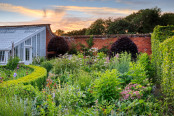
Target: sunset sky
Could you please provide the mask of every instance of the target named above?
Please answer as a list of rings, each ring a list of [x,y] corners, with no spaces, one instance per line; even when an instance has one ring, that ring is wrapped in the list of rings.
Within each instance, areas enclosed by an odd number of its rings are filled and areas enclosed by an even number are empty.
[[[173,12],[174,14],[174,0],[0,0],[0,25],[13,25],[34,24],[43,24],[47,23],[51,24],[51,27],[54,32],[57,29],[61,29],[65,31],[68,31],[81,29],[87,27],[94,21],[99,18],[101,18],[105,19],[109,17],[113,18],[124,17],[128,15],[141,9],[152,8],[156,7],[161,8],[162,12]]]

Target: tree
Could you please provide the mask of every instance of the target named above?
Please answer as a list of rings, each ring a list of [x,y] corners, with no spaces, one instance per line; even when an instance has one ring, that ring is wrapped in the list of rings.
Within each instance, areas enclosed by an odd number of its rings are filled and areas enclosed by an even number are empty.
[[[174,25],[174,13],[164,13],[161,17],[161,25],[165,26],[170,25]]]
[[[105,34],[105,21],[102,19],[98,19],[94,22],[93,22],[87,30],[86,33],[86,35],[101,35]]]
[[[65,35],[71,35],[69,36],[76,35],[85,35],[87,29],[85,28],[78,30],[74,30],[66,33]]]
[[[64,34],[64,31],[60,29],[56,30],[55,34],[58,36],[60,36]]]
[[[126,17],[125,19],[129,21],[133,24],[136,29],[136,32],[141,33],[147,33],[152,32],[155,26],[160,24],[160,19],[161,9],[156,7],[155,8],[149,9],[144,9],[140,10],[136,13],[134,13]]]
[[[122,34],[129,33],[133,33],[135,29],[134,28],[132,24],[126,20],[124,19],[118,18],[120,19],[115,19],[110,25],[108,28],[108,34]]]

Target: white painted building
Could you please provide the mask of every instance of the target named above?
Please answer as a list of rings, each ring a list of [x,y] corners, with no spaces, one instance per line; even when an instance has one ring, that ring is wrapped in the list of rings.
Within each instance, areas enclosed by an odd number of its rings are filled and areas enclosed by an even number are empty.
[[[13,53],[13,56],[17,56],[20,58],[21,62],[27,65],[32,63],[32,58],[40,56],[38,57],[46,56],[46,38],[47,40],[46,32],[48,27],[50,32],[50,25],[48,24],[44,24],[46,25],[38,25],[20,26],[0,26],[0,65],[4,65],[8,63],[7,62],[12,53]],[[14,52],[11,51],[13,51],[12,48],[12,43],[14,43]]]

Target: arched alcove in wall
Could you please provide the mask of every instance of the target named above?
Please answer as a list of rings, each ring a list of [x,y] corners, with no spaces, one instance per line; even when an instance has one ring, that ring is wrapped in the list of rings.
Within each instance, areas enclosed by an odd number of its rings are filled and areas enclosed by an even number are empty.
[[[138,50],[136,44],[127,37],[123,37],[117,40],[117,41],[113,43],[110,49],[110,57],[112,57],[116,55],[117,53],[128,52],[126,53],[131,53],[131,55],[132,59],[136,59],[137,58],[136,54],[137,56]]]

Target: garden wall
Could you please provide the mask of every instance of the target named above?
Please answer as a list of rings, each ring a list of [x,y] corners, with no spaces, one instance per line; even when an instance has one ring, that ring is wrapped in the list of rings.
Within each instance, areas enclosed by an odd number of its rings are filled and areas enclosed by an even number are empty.
[[[100,49],[104,46],[107,46],[109,49],[113,43],[118,40],[118,38],[126,36],[130,38],[137,46],[139,52],[144,52],[142,53],[146,52],[149,56],[152,52],[151,51],[151,35],[149,34],[116,34],[118,35],[102,36],[95,36],[94,34],[93,38],[94,36],[94,43],[93,47],[96,48]],[[83,44],[87,46],[86,40],[91,37],[89,36],[72,36],[68,37],[64,37],[68,42],[70,46],[72,42],[73,43],[78,44],[80,43]],[[78,49],[80,49],[80,46],[77,46]]]

